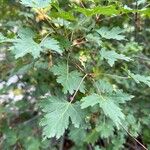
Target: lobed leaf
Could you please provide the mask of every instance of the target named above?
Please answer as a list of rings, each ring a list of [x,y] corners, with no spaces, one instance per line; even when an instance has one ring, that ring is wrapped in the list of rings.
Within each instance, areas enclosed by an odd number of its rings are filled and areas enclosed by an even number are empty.
[[[145,76],[137,74],[134,74],[129,71],[129,75],[134,79],[136,83],[140,83],[141,82],[149,86],[150,88],[150,76]]]
[[[13,45],[10,49],[15,55],[15,57],[16,59],[24,56],[27,54],[31,54],[34,58],[35,59],[39,57],[40,57],[40,53],[46,51],[44,50],[49,49],[59,53],[60,54],[62,54],[62,51],[59,45],[58,41],[57,41],[52,38],[49,38],[51,37],[45,39],[40,43],[35,42],[33,39],[35,35],[33,31],[31,29],[27,28],[23,28],[19,30],[18,34],[18,38],[13,39],[10,41],[14,44]]]
[[[118,27],[114,27],[111,29],[110,29],[107,27],[101,27],[100,29],[96,30],[101,36],[103,38],[108,39],[123,40],[125,39],[125,36],[123,35],[119,35],[125,31],[123,30],[122,29]]]
[[[96,14],[100,14],[109,16],[114,15],[120,14],[119,13],[120,11],[116,9],[117,8],[113,5],[109,5],[111,6],[99,6],[92,8],[85,8],[77,7],[75,10],[82,13],[86,16],[92,16]]]
[[[72,104],[68,102],[66,98],[64,97],[60,97],[52,96],[48,98],[47,98],[41,106],[42,107],[42,111],[45,112],[44,118],[41,121],[40,125],[43,126],[43,134],[45,138],[49,138],[53,137],[60,138],[68,127],[69,123],[69,119],[71,119],[72,124],[77,128],[84,123],[83,119],[83,115],[79,104],[77,103]]]
[[[51,2],[51,0],[21,0],[20,3],[28,7],[39,8],[43,8],[48,7]]]
[[[119,60],[117,59],[128,61],[132,60],[130,58],[125,56],[126,55],[116,53],[115,51],[106,51],[103,47],[100,52],[101,57],[102,59],[106,59],[107,60],[109,65],[112,67],[114,65],[115,61]]]
[[[40,44],[41,47],[45,47],[44,48],[53,50],[59,53],[60,54],[62,54],[62,50],[59,45],[59,42],[57,40],[47,37],[49,38],[44,39]]]
[[[78,87],[82,79],[82,74],[76,70],[74,71],[69,72],[69,68],[68,68],[67,64],[63,63],[61,64],[59,63],[58,65],[54,65],[52,69],[52,72],[55,73],[53,74],[58,76],[57,78],[57,82],[61,84],[63,87],[63,92],[66,94],[68,92],[71,94],[75,93],[74,92]],[[85,88],[84,83],[83,81],[79,88],[79,91],[83,93],[85,92]]]
[[[104,111],[104,114],[110,118],[117,126],[117,127],[121,124],[121,120],[123,120],[125,119],[125,115],[122,113],[121,109],[117,104],[117,102],[120,103],[122,103],[126,101],[127,100],[132,100],[130,99],[134,96],[126,95],[124,95],[124,97],[121,97],[120,94],[123,96],[123,93],[113,91],[113,88],[111,91],[109,86],[109,89],[108,86],[110,84],[104,81],[103,82],[99,81],[95,83],[97,84],[96,88],[98,89],[98,93],[94,93],[90,95],[83,98],[82,97],[82,102],[81,107],[82,109],[86,108],[90,106],[94,106],[94,105],[98,104],[100,108]],[[106,83],[106,87],[105,89],[104,83]],[[116,100],[117,97],[117,101]],[[115,96],[112,96],[113,95]]]

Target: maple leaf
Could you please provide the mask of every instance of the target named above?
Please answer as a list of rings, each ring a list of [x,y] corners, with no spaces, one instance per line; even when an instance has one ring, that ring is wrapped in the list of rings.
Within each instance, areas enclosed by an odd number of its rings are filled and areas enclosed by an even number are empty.
[[[125,115],[121,112],[121,108],[118,106],[117,102],[120,103],[122,103],[127,100],[131,100],[132,96],[128,95],[124,95],[124,97],[121,97],[120,96],[121,93],[115,92],[109,84],[105,81],[102,81],[100,80],[96,82],[95,85],[97,89],[97,93],[93,93],[90,95],[83,98],[82,97],[82,102],[81,107],[82,109],[86,108],[90,106],[94,106],[94,105],[98,104],[100,108],[104,111],[104,114],[112,119],[112,120],[117,126],[118,127],[120,123],[121,125],[121,120],[123,120],[125,119]],[[115,101],[115,97],[116,96],[117,97],[117,101]],[[115,96],[111,96],[114,94]],[[118,93],[119,95],[119,96],[117,95]],[[120,100],[121,102],[118,101]],[[122,95],[123,96],[123,92]]]
[[[106,97],[104,97],[101,95],[95,93],[91,95],[86,97],[82,98],[83,103],[81,104],[81,108],[83,109],[88,107],[90,106],[94,106],[95,104],[99,104],[100,108],[102,108],[106,116],[110,117],[117,126],[120,126],[118,125],[122,122],[120,121],[125,119],[125,117],[123,113],[122,113],[120,108],[108,97],[104,96]]]
[[[36,43],[33,39],[34,35],[34,31],[33,33],[32,30],[28,28],[24,28],[20,30],[19,30],[18,34],[18,38],[17,38],[13,40],[13,45],[15,45],[10,48],[15,55],[15,57],[16,59],[20,57],[22,57],[29,53],[35,58],[38,58],[40,55],[40,51],[41,53],[42,49],[38,43]]]
[[[48,49],[48,50],[52,50],[59,53],[60,54],[62,54],[61,47],[60,49],[59,42],[57,40],[53,40],[55,39],[49,37],[45,39],[39,43],[35,42],[33,39],[35,35],[35,34],[31,29],[27,28],[23,28],[19,30],[18,34],[18,38],[13,39],[10,41],[14,44],[13,45],[10,49],[15,55],[15,57],[16,59],[24,56],[27,54],[31,54],[34,58],[35,59],[39,57],[40,57],[40,53],[43,52]]]
[[[123,35],[119,35],[125,31],[119,28],[120,27],[115,27],[110,30],[108,29],[110,28],[104,27],[99,28],[101,29],[95,30],[103,37],[101,38],[109,39],[124,40],[125,38],[125,36]]]
[[[116,7],[112,5],[108,6],[99,6],[92,8],[86,8],[76,7],[76,9],[75,10],[82,13],[87,16],[92,16],[93,15],[100,14],[110,16],[113,14],[117,14],[121,12],[120,11],[116,9]]]
[[[62,54],[62,50],[59,45],[59,42],[57,40],[49,38],[44,39],[40,44],[42,48],[43,46],[44,48],[53,50],[59,53],[60,54]]]
[[[74,92],[78,87],[82,79],[82,74],[76,70],[74,71],[69,72],[69,68],[67,64],[63,63],[59,63],[58,65],[53,66],[52,70],[51,70],[54,74],[55,75],[59,76],[57,78],[57,82],[59,83],[63,86],[63,90],[65,94],[68,92],[71,94],[75,93]],[[85,92],[85,88],[84,83],[83,81],[79,88],[79,91],[83,93]]]
[[[43,8],[48,7],[51,2],[51,0],[21,0],[21,2],[20,3],[28,7],[41,8]]]
[[[107,122],[100,123],[96,128],[96,131],[99,133],[102,138],[107,138],[111,136],[113,136],[114,132],[114,126],[113,122],[109,121],[105,121]]]
[[[149,86],[150,88],[150,76],[146,76],[138,74],[134,74],[129,71],[128,72],[130,76],[130,77],[134,79],[136,83],[140,83],[141,82]]]
[[[103,47],[100,52],[101,57],[102,59],[106,59],[111,67],[114,65],[115,61],[119,60],[117,59],[128,61],[132,60],[130,58],[125,56],[126,55],[116,53],[115,51],[106,51]]]
[[[72,124],[77,128],[79,128],[80,125],[84,123],[83,117],[83,113],[82,112],[79,104],[77,103],[72,104],[67,101],[66,97],[60,96],[62,97],[50,96],[50,97],[43,101],[43,102],[40,106],[42,107],[42,111],[45,112],[44,118],[41,121],[40,125],[45,127],[43,129],[43,134],[45,138],[49,138],[54,137],[58,138],[62,136],[65,131],[68,127],[69,123],[69,119],[71,119]]]

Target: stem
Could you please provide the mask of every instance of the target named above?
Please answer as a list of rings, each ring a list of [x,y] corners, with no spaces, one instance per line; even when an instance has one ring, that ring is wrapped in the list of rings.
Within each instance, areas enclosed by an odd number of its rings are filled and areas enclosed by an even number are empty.
[[[150,61],[150,59],[148,58],[138,56],[134,56],[134,58],[142,59],[144,61]]]
[[[83,68],[76,63],[74,64],[84,73],[86,73]]]
[[[72,32],[71,33],[70,41],[73,42],[73,37],[74,31]]]
[[[40,45],[48,36],[52,33],[47,33],[45,37],[41,40]]]
[[[149,150],[139,141],[126,129],[124,128],[126,127],[122,126],[122,124],[120,124],[123,129],[127,132],[129,136],[133,138],[136,142],[146,150]]]
[[[85,8],[84,4],[81,0],[80,2],[81,6],[84,8]]]
[[[72,98],[71,99],[70,103],[72,103],[72,102],[74,99],[82,83],[87,76],[89,74],[85,74],[81,81],[80,82]]]
[[[32,122],[39,118],[41,116],[37,115],[28,120],[17,125],[27,125]]]
[[[54,28],[53,23],[51,23],[49,18],[44,18],[46,19],[42,22],[44,22],[48,25],[58,34],[57,29],[55,29],[55,26]]]

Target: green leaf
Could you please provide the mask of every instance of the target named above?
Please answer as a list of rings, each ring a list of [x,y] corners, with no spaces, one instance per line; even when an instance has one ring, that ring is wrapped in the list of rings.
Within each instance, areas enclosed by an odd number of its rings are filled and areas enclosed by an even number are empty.
[[[11,129],[6,129],[5,134],[6,140],[6,144],[12,146],[10,145],[14,145],[17,141],[17,136],[15,131]]]
[[[48,62],[36,61],[34,65],[34,67],[38,68],[39,69],[48,69],[48,64],[49,66]]]
[[[96,127],[97,132],[99,132],[99,133],[102,139],[103,138],[107,138],[111,136],[113,136],[114,132],[114,128],[113,124],[109,121],[110,122],[105,122],[101,123],[98,127]]]
[[[149,86],[150,88],[150,76],[145,76],[137,74],[134,74],[129,71],[128,70],[129,75],[137,82],[135,83],[140,83],[141,82]]]
[[[67,50],[71,47],[72,43],[72,42],[68,40],[70,39],[68,39],[63,36],[58,35],[60,36],[56,37],[57,40],[59,41],[60,45],[61,48]]]
[[[67,130],[69,123],[69,119],[71,119],[72,124],[77,128],[79,128],[80,125],[84,123],[83,119],[83,115],[81,109],[80,110],[80,106],[78,103],[74,103],[74,104],[68,102],[66,98],[61,96],[61,97],[52,96],[45,100],[44,102],[41,107],[42,107],[43,112],[45,112],[44,118],[42,120],[40,124],[43,126],[44,126],[43,133],[43,134],[45,137],[46,138],[56,137],[57,138],[61,137],[65,131],[66,128]]]
[[[101,36],[103,38],[108,39],[123,40],[125,39],[125,36],[123,35],[119,35],[125,31],[123,30],[118,27],[113,27],[110,31],[110,29],[106,27],[102,27],[98,30],[96,30]]]
[[[98,46],[102,45],[102,42],[100,37],[92,34],[88,34],[86,37],[86,38],[89,42],[98,44]]]
[[[99,90],[100,90],[101,93],[112,93],[113,91],[113,87],[110,83],[105,81],[106,80],[98,80],[98,81],[94,83],[94,86]]]
[[[148,8],[144,8],[140,10],[137,11],[141,14],[149,17],[150,15],[150,9]]]
[[[49,6],[51,2],[51,0],[21,0],[21,2],[20,3],[28,7],[39,8],[44,8]]]
[[[40,52],[44,52],[47,49],[53,50],[61,54],[62,52],[59,45],[58,41],[55,40],[49,37],[42,41],[41,42],[40,44],[34,41],[33,39],[35,35],[35,34],[31,29],[27,28],[23,28],[19,30],[18,34],[18,38],[12,39],[13,45],[10,49],[15,55],[15,57],[16,59],[24,56],[27,54],[31,54],[34,58],[35,59],[39,57],[40,57]]]
[[[127,97],[127,95],[124,97],[120,97],[120,92],[118,97],[118,93],[112,90],[110,85],[108,89],[109,82],[108,84],[106,81],[106,86],[104,86],[105,81],[99,81],[95,83],[95,85],[98,91],[98,93],[94,93],[90,95],[83,98],[82,97],[82,102],[81,107],[82,109],[86,108],[90,106],[93,106],[97,104],[99,105],[99,107],[103,109],[105,115],[111,118],[114,123],[115,123],[118,127],[120,123],[121,125],[121,120],[124,120],[125,118],[124,114],[121,112],[121,108],[116,104],[120,99],[121,103],[126,100],[128,100],[132,98],[132,96]],[[116,102],[115,96],[111,96],[114,94],[115,94],[117,98],[117,100]]]
[[[116,92],[115,90],[115,93],[110,94],[110,96],[113,100],[114,98],[116,102],[121,104],[122,103],[126,103],[126,101],[130,101],[134,96],[132,95],[128,95],[130,94],[125,93],[121,90],[117,90]]]
[[[102,59],[106,59],[111,67],[114,65],[115,61],[119,60],[117,59],[128,61],[132,60],[130,58],[125,56],[126,55],[116,53],[115,51],[106,51],[103,47],[100,52],[101,57]]]
[[[75,10],[82,13],[86,16],[92,16],[98,14],[106,15],[109,16],[116,15],[120,13],[120,11],[116,9],[116,7],[112,5],[108,6],[99,6],[92,8],[85,8],[77,7]]]
[[[8,39],[1,33],[0,34],[0,43],[4,42],[4,41]]]
[[[16,71],[13,72],[13,74],[16,74],[21,75],[26,73],[33,67],[33,63],[29,64],[23,66]]]
[[[94,129],[89,133],[88,134],[86,137],[85,141],[88,143],[92,143],[93,144],[98,140],[100,135],[97,131],[98,130]]]
[[[44,39],[41,43],[41,45],[40,43],[41,47],[45,47],[44,48],[53,50],[59,53],[60,54],[62,54],[62,50],[59,45],[59,42],[57,40],[47,37],[49,38]]]
[[[52,67],[52,72],[55,73],[53,74],[58,76],[57,78],[57,82],[61,84],[63,87],[63,92],[66,94],[68,92],[71,94],[75,93],[74,92],[78,87],[82,79],[82,74],[76,70],[74,71],[69,72],[69,68],[67,64],[63,63],[59,63],[59,64]],[[79,91],[83,93],[85,92],[85,88],[84,83],[83,81],[79,88]]]
[[[75,145],[83,145],[84,140],[86,137],[86,131],[84,129],[80,128],[71,128],[71,130],[69,134],[70,139],[74,142],[77,144]],[[83,140],[81,143],[81,138]]]
[[[103,150],[105,149],[100,149],[99,146],[96,146],[95,145],[94,150]]]
[[[56,19],[57,18],[61,18],[66,20],[75,21],[76,20],[71,11],[69,12],[64,11],[59,9],[59,12],[51,12],[50,16]]]
[[[31,29],[27,28],[24,28],[20,30],[18,34],[18,38],[17,38],[13,40],[13,45],[15,46],[11,47],[11,48],[12,51],[15,55],[16,60],[17,58],[25,56],[25,55],[30,53],[34,58],[38,58],[40,55],[40,51],[41,53],[42,49],[38,43],[37,43],[33,40],[34,34]]]
[[[81,105],[82,110],[83,109],[88,107],[91,106],[91,107],[99,103],[100,102],[101,102],[100,96],[98,94],[94,93],[90,95],[83,98],[82,99],[83,103]]]
[[[124,114],[122,113],[120,108],[110,99],[108,98],[110,97],[104,97],[101,95],[95,94],[95,93],[91,95],[86,97],[82,98],[83,103],[81,104],[81,108],[83,109],[88,107],[90,106],[94,106],[95,104],[99,104],[99,107],[103,109],[105,115],[111,118],[114,123],[115,123],[118,127],[120,123],[121,125],[121,120],[124,120],[125,118]]]
[[[36,137],[29,136],[29,138],[28,136],[26,140],[24,140],[24,147],[28,150],[40,150],[40,143],[39,139],[35,138]]]
[[[122,132],[119,132],[118,135],[114,136],[115,138],[112,139],[111,143],[113,144],[111,149],[114,150],[124,149],[123,143],[124,144],[126,140],[126,139],[123,133],[122,135]]]
[[[6,37],[1,33],[0,34],[0,44],[3,43],[8,42],[12,42],[12,40]]]
[[[111,5],[107,6],[98,6],[91,8],[85,8],[77,7],[76,6],[75,11],[82,13],[86,16],[92,16],[97,14],[109,16],[113,16],[125,13],[125,14],[127,13],[131,13],[140,12],[142,14],[148,15],[148,17],[150,13],[148,7],[146,10],[145,8],[140,10],[134,9],[128,8],[130,7],[125,7],[119,6],[119,8],[116,7],[116,5]]]

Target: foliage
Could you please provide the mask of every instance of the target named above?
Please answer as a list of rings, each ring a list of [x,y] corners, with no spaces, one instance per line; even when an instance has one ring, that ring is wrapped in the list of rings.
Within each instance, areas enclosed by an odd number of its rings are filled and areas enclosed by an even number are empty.
[[[0,27],[0,68],[1,72],[0,77],[0,149],[6,149],[45,150],[49,149],[53,150],[60,149],[84,150],[88,149],[99,150],[110,150],[150,148],[150,135],[149,131],[150,117],[149,101],[150,91],[150,55],[149,50],[150,46],[149,42],[149,18],[150,14],[149,5],[149,1],[143,0],[138,1],[92,0],[18,0],[14,1],[8,0],[0,0],[0,16],[1,20]]]
[[[122,30],[118,27],[115,27],[110,30],[109,29],[108,27],[102,27],[98,30],[97,31],[102,37],[103,38],[108,39],[112,39],[121,40],[125,39],[125,36],[123,35],[119,35],[124,31]]]
[[[53,66],[53,68],[51,69],[55,76],[56,75],[58,76],[57,81],[58,83],[62,84],[64,93],[67,94],[68,91],[71,95],[72,94],[74,93],[74,89],[75,91],[78,87],[82,79],[81,77],[81,73],[75,70],[76,71],[73,71],[69,72],[69,68],[67,64],[62,63],[60,64],[56,65],[58,66]],[[85,92],[84,88],[85,89],[84,85],[82,82],[79,88],[79,91],[84,93]]]
[[[127,101],[125,100],[129,100],[133,97],[132,96],[126,95],[120,91],[117,91],[113,93],[113,90],[110,84],[102,80],[100,80],[96,82],[95,85],[97,89],[97,93],[94,93],[86,97],[82,98],[83,103],[81,104],[81,108],[87,108],[89,106],[94,106],[95,104],[99,104],[99,108],[100,106],[103,110],[105,115],[110,117],[114,123],[115,123],[118,127],[120,123],[121,125],[121,119],[123,119],[124,121],[125,117],[123,113],[122,113],[120,108],[115,104],[116,102],[121,103]]]
[[[44,101],[44,105],[42,106],[43,110],[46,114],[41,122],[41,125],[44,126],[45,126],[44,129],[43,134],[48,138],[56,136],[56,138],[59,138],[65,131],[66,128],[67,130],[69,123],[69,118],[71,118],[71,120],[75,127],[80,128],[78,127],[84,123],[83,118],[83,114],[81,110],[80,105],[75,103],[73,104],[70,103],[66,101],[66,98],[60,97],[58,97],[50,96],[48,100],[50,101]]]
[[[106,51],[106,50],[102,48],[100,52],[101,57],[103,60],[103,58],[107,59],[110,66],[112,67],[113,66],[115,61],[118,59],[129,61],[130,59],[131,58],[124,56],[126,55],[116,53],[115,51]]]
[[[48,6],[51,2],[51,0],[21,0],[21,3],[27,6],[28,7],[39,8],[43,8]]]

